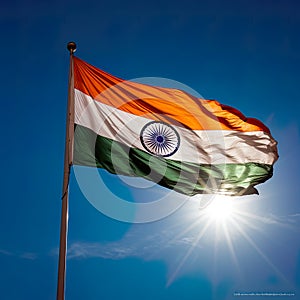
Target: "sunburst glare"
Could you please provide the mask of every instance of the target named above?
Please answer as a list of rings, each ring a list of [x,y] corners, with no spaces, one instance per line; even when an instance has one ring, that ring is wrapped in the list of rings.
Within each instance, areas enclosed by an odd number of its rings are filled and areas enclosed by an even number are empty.
[[[262,233],[264,226],[269,224],[267,217],[263,217],[250,213],[254,198],[249,199],[225,196],[215,196],[207,201],[205,205],[200,205],[198,212],[194,210],[187,213],[182,223],[177,223],[178,229],[184,227],[170,242],[171,243],[178,239],[190,234],[194,236],[193,242],[182,257],[180,261],[169,276],[167,285],[170,285],[178,276],[185,264],[196,249],[203,249],[203,247],[211,247],[213,258],[212,265],[213,273],[216,274],[218,249],[222,249],[223,254],[224,252],[223,244],[228,250],[229,257],[238,275],[241,274],[238,258],[236,243],[242,239],[252,248],[269,267],[275,271],[279,278],[285,280],[281,273],[262,250],[256,245],[254,237],[249,236],[251,232]],[[277,221],[276,226],[284,226]],[[185,224],[190,224],[187,226],[182,226]]]
[[[236,207],[234,207],[232,200],[225,197],[223,197],[219,196],[214,199],[213,200],[204,210],[204,214],[212,221],[217,223],[224,224],[231,220],[234,216]]]

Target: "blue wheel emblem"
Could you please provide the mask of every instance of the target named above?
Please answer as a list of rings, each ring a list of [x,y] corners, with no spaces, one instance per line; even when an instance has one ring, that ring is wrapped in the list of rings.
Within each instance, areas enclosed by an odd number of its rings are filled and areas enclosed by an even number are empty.
[[[173,155],[178,149],[180,144],[180,138],[178,133],[173,127],[168,124],[162,122],[156,121],[152,121],[145,125],[142,129],[140,135],[140,139],[143,146],[146,150],[152,154],[159,156],[166,157]]]

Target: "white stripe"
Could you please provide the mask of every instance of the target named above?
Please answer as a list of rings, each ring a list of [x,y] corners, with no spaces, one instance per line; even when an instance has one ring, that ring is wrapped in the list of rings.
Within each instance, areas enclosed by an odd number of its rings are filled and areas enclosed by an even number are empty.
[[[174,160],[202,164],[244,163],[251,162],[266,164],[273,164],[277,158],[276,151],[276,142],[267,134],[261,131],[244,132],[225,130],[189,130],[179,126],[171,125],[179,133],[180,139],[180,147],[176,153],[166,158]],[[128,113],[108,105],[95,101],[89,96],[75,89],[75,123],[81,125],[90,129],[99,135],[122,143],[128,146],[147,151],[143,146],[140,140],[140,133],[143,126],[151,121],[147,118]]]

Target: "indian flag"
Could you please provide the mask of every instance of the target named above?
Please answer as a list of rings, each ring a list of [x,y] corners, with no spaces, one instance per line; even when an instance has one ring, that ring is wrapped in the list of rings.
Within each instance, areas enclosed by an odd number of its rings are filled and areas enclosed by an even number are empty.
[[[221,104],[217,101],[198,98],[182,90],[148,85],[120,79],[90,65],[74,56],[74,112],[75,130],[74,141],[73,164],[101,168],[111,173],[143,178],[154,182],[164,187],[186,195],[209,193],[229,195],[241,195],[258,193],[254,186],[269,179],[273,173],[273,164],[278,159],[277,144],[266,125],[256,119],[246,117],[234,108]]]

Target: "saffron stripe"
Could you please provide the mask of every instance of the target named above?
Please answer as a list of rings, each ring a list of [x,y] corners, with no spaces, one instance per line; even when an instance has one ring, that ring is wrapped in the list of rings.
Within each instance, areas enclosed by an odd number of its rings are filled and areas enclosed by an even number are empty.
[[[141,116],[147,114],[149,119],[157,120],[158,118],[168,123],[172,123],[174,121],[191,130],[231,130],[244,132],[259,131],[270,133],[268,128],[261,122],[257,119],[245,117],[240,111],[229,106],[223,105],[215,100],[211,100],[199,99],[183,91],[176,89],[157,87],[123,80],[109,74],[98,69],[75,57],[74,60],[75,88],[80,91],[91,97],[95,100],[107,105],[114,107],[129,113]]]

